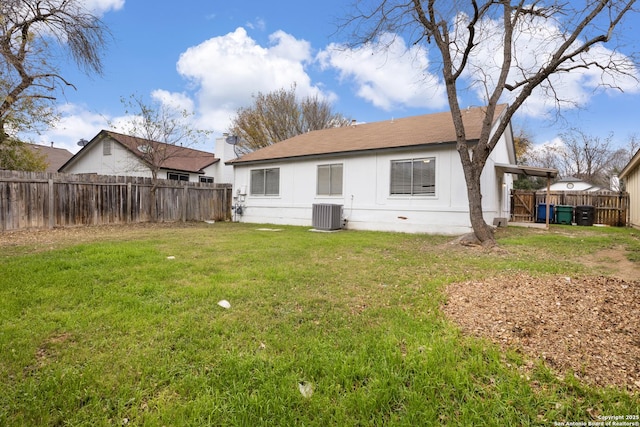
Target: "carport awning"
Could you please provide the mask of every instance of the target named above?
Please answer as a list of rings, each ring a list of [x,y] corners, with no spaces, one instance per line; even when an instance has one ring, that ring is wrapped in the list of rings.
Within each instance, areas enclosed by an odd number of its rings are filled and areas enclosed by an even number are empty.
[[[495,169],[504,173],[519,174],[529,176],[535,176],[542,177],[555,178],[558,174],[558,170],[550,168],[533,167],[524,165],[519,165],[501,164],[495,163]]]

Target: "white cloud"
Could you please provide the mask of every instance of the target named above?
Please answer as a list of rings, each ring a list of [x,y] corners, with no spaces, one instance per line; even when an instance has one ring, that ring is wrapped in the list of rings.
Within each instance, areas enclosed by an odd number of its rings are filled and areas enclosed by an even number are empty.
[[[400,107],[420,107],[438,109],[447,105],[446,93],[439,77],[428,72],[430,64],[427,51],[416,45],[408,48],[400,36],[385,34],[375,43],[368,43],[353,50],[339,44],[332,44],[317,55],[323,69],[335,68],[338,72],[342,81],[350,80],[356,84],[358,96],[385,110]]]
[[[80,106],[72,104],[66,104],[59,107],[60,119],[55,126],[47,130],[46,134],[30,137],[37,143],[44,145],[50,145],[53,141],[54,147],[63,148],[73,153],[77,152],[81,148],[76,143],[81,139],[91,140],[100,130],[109,128],[108,124],[109,118],[105,116],[89,111]]]
[[[568,73],[556,73],[534,90],[521,109],[521,113],[536,118],[545,118],[554,113],[558,104],[565,110],[586,106],[597,92],[602,90],[611,91],[640,92],[639,78],[640,72],[634,65],[631,59],[602,45],[596,45],[574,62],[569,62],[566,66],[574,66],[583,63],[591,63],[595,61],[606,65],[613,59],[619,66],[620,75],[614,76],[610,73],[604,73],[599,67],[577,68]],[[529,77],[547,64],[551,56],[565,40],[557,24],[537,18],[531,25],[521,28],[514,40],[513,56],[514,60],[507,83],[513,84]],[[487,91],[493,90],[499,74],[502,61],[502,40],[501,21],[486,20],[480,25],[481,32],[477,39],[482,41],[475,46],[473,54],[464,75],[478,98],[482,102],[487,99]],[[513,92],[505,92],[502,101],[511,102],[521,92],[517,90]]]
[[[535,153],[539,153],[548,150],[563,150],[565,147],[564,141],[558,136],[550,139],[539,144],[532,145],[531,151]]]
[[[152,98],[173,110],[180,111],[184,111],[189,114],[193,114],[195,110],[194,102],[187,94],[183,93],[170,92],[162,89],[159,89],[152,91],[151,96]]]
[[[326,99],[332,99],[336,95],[322,91],[320,86],[314,85],[305,67],[312,60],[311,47],[307,41],[298,39],[282,31],[278,31],[270,36],[270,45],[265,47],[260,45],[248,35],[245,29],[239,27],[234,32],[207,40],[186,50],[180,57],[177,66],[178,73],[190,80],[197,90],[197,102],[202,121],[207,123],[207,127],[219,132],[225,131],[238,108],[252,105],[252,96],[259,92],[267,93],[284,88],[288,89],[295,84],[298,96],[312,96],[317,95]]]
[[[406,107],[446,108],[448,104],[438,64],[429,61],[429,52],[425,47],[417,45],[408,47],[400,35],[384,34],[374,43],[368,43],[354,49],[340,44],[332,44],[318,54],[317,58],[324,70],[336,69],[342,82],[353,82],[358,96],[378,107],[387,110]],[[578,68],[568,73],[560,73],[553,75],[532,93],[521,109],[521,115],[536,118],[550,118],[556,111],[556,98],[564,110],[587,106],[595,94],[603,91],[610,92],[640,93],[640,72],[631,59],[602,45],[596,45],[583,55],[583,62],[617,63],[620,71],[615,77],[610,73],[604,73],[599,67]],[[476,29],[477,43],[459,85],[459,97],[473,96],[477,104],[485,103],[498,78],[502,61],[502,36],[501,23],[497,20],[486,20],[479,23]],[[564,39],[559,27],[554,23],[538,19],[533,24],[522,28],[514,40],[515,61],[509,76],[510,83],[526,78],[546,64],[551,55]],[[466,38],[466,25],[465,16],[461,14],[455,18],[459,24],[457,37]],[[504,92],[502,102],[512,102],[520,91]]]
[[[261,18],[256,18],[254,22],[248,22],[246,25],[248,28],[263,31],[266,29],[266,22]]]
[[[117,11],[123,8],[126,0],[84,0],[85,6],[88,9],[99,15],[103,14],[110,11]]]

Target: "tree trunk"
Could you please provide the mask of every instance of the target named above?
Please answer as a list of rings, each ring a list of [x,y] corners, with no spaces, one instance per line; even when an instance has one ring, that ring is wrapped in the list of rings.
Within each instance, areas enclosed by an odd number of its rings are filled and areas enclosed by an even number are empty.
[[[495,246],[495,240],[492,228],[485,222],[483,215],[482,198],[481,186],[480,182],[481,170],[479,171],[474,163],[471,168],[465,168],[465,178],[467,189],[467,193],[469,201],[469,210],[470,220],[474,235],[478,239],[479,243],[486,247],[490,247]]]
[[[150,192],[150,208],[151,222],[158,222],[157,196],[158,180],[158,172],[156,168],[152,168],[152,184]]]
[[[154,183],[150,191],[150,210],[151,222],[156,223],[158,220],[157,200],[156,193],[157,187],[155,183]]]

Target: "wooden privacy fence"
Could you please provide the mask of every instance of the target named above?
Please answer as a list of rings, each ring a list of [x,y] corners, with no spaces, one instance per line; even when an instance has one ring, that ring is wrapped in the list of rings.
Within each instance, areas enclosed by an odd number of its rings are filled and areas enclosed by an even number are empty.
[[[153,180],[149,178],[82,174],[78,175],[51,173],[0,171],[0,231],[30,228],[49,228],[69,226],[149,222],[153,220],[152,195]],[[165,180],[156,180],[155,213],[159,222],[222,220],[231,220],[232,188],[227,184],[196,183]]]
[[[600,191],[596,192],[577,191],[573,192],[566,191],[549,192],[548,203],[555,206],[593,206],[595,213],[594,223],[615,226],[625,226],[628,220],[629,208],[629,194],[625,192]],[[536,210],[539,205],[547,203],[547,193],[543,190],[534,191],[522,190],[511,190],[511,221],[518,222],[536,222]]]

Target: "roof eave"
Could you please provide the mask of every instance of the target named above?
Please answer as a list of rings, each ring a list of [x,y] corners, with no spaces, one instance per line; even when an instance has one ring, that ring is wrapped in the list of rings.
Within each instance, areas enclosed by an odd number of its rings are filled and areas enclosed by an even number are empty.
[[[552,168],[548,168],[534,167],[522,165],[515,165],[495,163],[495,168],[500,170],[504,173],[517,174],[522,174],[528,176],[535,176],[540,177],[555,178],[558,174],[558,170]]]
[[[448,145],[455,145],[456,141],[449,141],[445,142],[429,143],[422,144],[402,146],[343,151],[337,152],[300,155],[251,160],[242,161],[241,158],[235,159],[225,162],[226,165],[239,166],[270,163],[277,162],[285,162],[301,160],[306,160],[318,158],[330,158],[361,155],[377,152],[393,152],[418,150],[428,148],[440,147]],[[468,140],[467,144],[476,144],[478,140]]]
[[[65,168],[71,165],[76,162],[79,158],[83,157],[85,153],[89,151],[92,146],[99,140],[104,137],[105,133],[106,135],[108,131],[102,130],[96,135],[85,145],[76,153],[62,165],[58,168],[58,172],[61,172]]]
[[[640,165],[640,150],[638,150],[631,160],[623,169],[620,173],[619,176],[620,179],[624,179],[627,175],[639,165]]]

